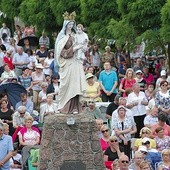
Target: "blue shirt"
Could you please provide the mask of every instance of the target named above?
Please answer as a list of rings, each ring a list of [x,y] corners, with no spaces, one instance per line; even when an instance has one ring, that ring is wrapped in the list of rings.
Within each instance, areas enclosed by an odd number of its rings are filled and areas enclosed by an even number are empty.
[[[26,103],[25,108],[26,106],[26,111],[30,113],[31,115],[33,111],[33,102],[31,100],[27,100]],[[23,106],[22,101],[21,101],[17,103],[15,107],[15,111],[16,109],[17,111],[19,106]]]
[[[107,91],[111,91],[111,90],[113,87],[115,83],[116,81],[117,83],[118,78],[117,80],[117,75],[115,71],[111,70],[110,72],[106,72],[104,69],[100,74],[99,77],[99,81],[103,83],[102,84]],[[118,88],[114,89],[113,93],[117,93],[119,91],[116,89]]]
[[[2,161],[9,152],[14,150],[13,147],[12,137],[8,135],[3,135],[0,139],[0,161]],[[0,170],[9,170],[10,168],[10,161],[7,161],[1,168],[0,166]]]
[[[22,77],[24,76],[19,76],[18,78],[18,82],[20,82],[22,86],[26,89],[29,87],[30,87],[32,79],[32,77],[30,76],[26,78]]]

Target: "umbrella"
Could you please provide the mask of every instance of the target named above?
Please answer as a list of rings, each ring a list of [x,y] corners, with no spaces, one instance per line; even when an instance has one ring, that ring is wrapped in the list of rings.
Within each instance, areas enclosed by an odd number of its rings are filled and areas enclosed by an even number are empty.
[[[16,83],[8,83],[0,85],[0,94],[3,93],[7,94],[8,98],[9,101],[11,105],[15,108],[16,103],[20,101],[21,101],[20,95],[21,93],[25,93],[26,94],[27,92],[25,88],[21,85]]]
[[[30,47],[31,46],[37,46],[39,43],[39,41],[37,37],[35,36],[27,36],[19,40],[18,44],[16,45],[20,46],[24,46],[24,40],[28,39]]]

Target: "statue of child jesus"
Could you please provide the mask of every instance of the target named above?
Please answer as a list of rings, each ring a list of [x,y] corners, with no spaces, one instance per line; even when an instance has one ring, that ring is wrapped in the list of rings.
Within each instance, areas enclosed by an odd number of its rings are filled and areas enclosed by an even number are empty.
[[[88,35],[84,32],[83,31],[83,26],[82,24],[78,24],[77,27],[77,31],[74,38],[75,38],[74,41],[75,45],[82,45],[83,47],[75,52],[78,54],[76,54],[76,58],[79,60],[83,60],[82,61],[86,60],[85,53],[88,49],[88,41],[89,43]]]

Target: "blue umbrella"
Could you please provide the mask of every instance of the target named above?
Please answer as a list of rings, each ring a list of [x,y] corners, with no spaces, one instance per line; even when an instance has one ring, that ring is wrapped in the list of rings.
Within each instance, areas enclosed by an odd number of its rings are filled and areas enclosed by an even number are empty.
[[[3,93],[7,94],[8,98],[9,101],[11,105],[15,108],[16,103],[20,101],[21,101],[20,95],[21,93],[25,93],[26,94],[27,92],[25,88],[21,85],[16,83],[8,83],[0,85],[0,94]]]

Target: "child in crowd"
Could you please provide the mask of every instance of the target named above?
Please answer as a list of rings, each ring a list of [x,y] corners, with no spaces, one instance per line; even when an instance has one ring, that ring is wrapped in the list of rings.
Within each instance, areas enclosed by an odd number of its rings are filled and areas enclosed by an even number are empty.
[[[10,159],[10,170],[21,170],[22,168],[22,164],[21,166],[22,162],[22,155],[18,153],[18,146],[16,145],[14,145],[14,151],[12,153],[12,157]]]

